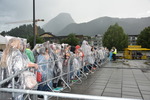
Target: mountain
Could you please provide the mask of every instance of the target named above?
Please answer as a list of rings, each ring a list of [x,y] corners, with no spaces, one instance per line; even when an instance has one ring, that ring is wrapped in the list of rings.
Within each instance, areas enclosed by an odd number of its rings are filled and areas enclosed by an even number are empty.
[[[110,25],[115,25],[113,24],[117,23],[123,28],[125,33],[131,35],[135,35],[140,34],[141,31],[146,27],[150,26],[150,17],[140,18],[117,18],[105,17],[101,17],[86,23],[82,23],[78,24],[76,23],[72,23],[67,26],[56,35],[67,35],[71,33],[81,34],[86,35],[90,35],[88,36],[99,34],[104,34],[107,30]]]
[[[117,23],[123,28],[125,33],[131,35],[135,35],[140,34],[141,31],[146,27],[150,26],[150,17],[138,18],[120,18],[104,17],[100,17],[91,21],[84,23],[78,23],[80,24],[75,23],[73,19],[70,14],[66,13],[62,13],[60,14],[51,20],[46,24],[43,27],[43,29],[47,32],[51,32],[55,35],[67,35],[71,33],[73,33],[91,36],[92,35],[100,34],[104,34],[107,30],[110,25],[115,25],[113,24]]]
[[[58,34],[58,32],[59,32],[63,29],[68,25],[72,23],[75,23],[70,14],[66,13],[60,13],[59,15],[52,19],[47,23],[44,25],[43,24],[43,29],[47,32],[52,32],[54,34]]]

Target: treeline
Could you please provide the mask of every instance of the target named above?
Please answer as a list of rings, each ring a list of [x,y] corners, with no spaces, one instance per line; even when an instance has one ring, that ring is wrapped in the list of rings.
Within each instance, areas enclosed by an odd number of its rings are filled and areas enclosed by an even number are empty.
[[[5,31],[1,32],[0,34],[4,36],[6,35],[18,37],[24,38],[28,38],[32,36],[33,36],[33,27],[30,23],[29,25],[22,25],[18,27],[14,28],[7,32]],[[40,34],[44,33],[45,31],[41,28],[38,26],[37,29],[37,33]]]

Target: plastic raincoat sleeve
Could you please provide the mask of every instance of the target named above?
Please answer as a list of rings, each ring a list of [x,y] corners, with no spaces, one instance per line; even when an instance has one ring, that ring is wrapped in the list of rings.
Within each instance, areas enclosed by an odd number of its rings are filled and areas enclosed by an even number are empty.
[[[37,63],[41,65],[39,66],[43,69],[44,68],[46,68],[47,64],[48,61],[43,57],[45,56],[39,55],[37,58]],[[41,63],[43,64],[40,64]]]
[[[79,70],[80,67],[79,62],[76,58],[74,58],[73,63],[74,68],[77,70]]]
[[[87,46],[87,42],[85,41],[84,40],[81,46],[81,48],[85,56],[87,56],[91,55],[91,48],[88,44]]]

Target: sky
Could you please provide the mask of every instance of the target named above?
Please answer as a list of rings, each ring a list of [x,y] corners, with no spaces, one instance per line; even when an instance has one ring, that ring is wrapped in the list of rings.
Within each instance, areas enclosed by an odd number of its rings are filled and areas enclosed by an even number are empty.
[[[35,0],[35,11],[36,9],[35,15],[36,19],[44,19],[44,22],[38,22],[37,24],[42,27],[42,26],[56,16],[61,13],[69,13],[72,17],[76,23],[81,23],[90,21],[97,18],[106,16],[110,17],[127,18],[133,18],[150,17],[150,0]],[[30,24],[33,22],[31,21],[27,21],[26,23],[12,24],[8,24],[6,23],[22,21],[27,20],[32,20],[33,18],[33,0],[0,0],[0,32],[4,31],[8,31],[13,28],[17,27],[20,25],[26,24]]]

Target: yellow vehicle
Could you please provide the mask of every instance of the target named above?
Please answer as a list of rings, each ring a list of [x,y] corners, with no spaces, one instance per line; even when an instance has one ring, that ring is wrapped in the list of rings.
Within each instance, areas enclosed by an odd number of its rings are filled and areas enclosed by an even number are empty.
[[[147,59],[147,53],[146,55],[147,51],[150,51],[150,49],[146,48],[143,48],[139,45],[129,45],[127,49],[126,47],[123,55],[125,59]]]

